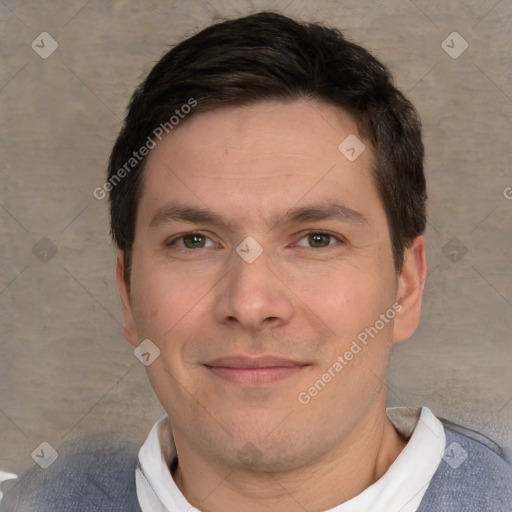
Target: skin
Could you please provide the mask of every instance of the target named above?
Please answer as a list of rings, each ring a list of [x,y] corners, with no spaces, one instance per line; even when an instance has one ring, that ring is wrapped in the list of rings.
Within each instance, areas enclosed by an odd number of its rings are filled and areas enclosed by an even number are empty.
[[[415,331],[419,320],[426,269],[424,236],[419,236],[407,250],[401,272],[395,272],[387,219],[370,174],[373,159],[370,146],[359,134],[353,118],[336,108],[307,99],[285,103],[266,101],[243,107],[228,107],[190,117],[153,149],[148,157],[136,224],[131,282],[125,283],[122,251],[117,254],[117,278],[125,320],[124,335],[134,347],[148,337],[161,351],[160,355],[146,370],[153,388],[169,416],[180,464],[173,477],[188,501],[205,512],[281,510],[326,510],[357,495],[384,474],[406,444],[386,416],[386,375],[392,343],[405,340]],[[261,385],[237,384],[220,379],[203,364],[213,359],[233,354],[283,356],[308,365],[279,382]],[[366,328],[374,324],[397,301],[402,309],[306,406],[297,401],[298,393],[308,390]],[[279,226],[268,222],[274,213],[333,199],[364,215],[366,222],[331,219]],[[150,228],[154,213],[173,200],[194,207],[205,207],[227,219],[230,227],[202,222],[164,221]],[[366,150],[352,163],[337,148],[349,134],[356,134],[366,145]],[[261,255],[249,264],[234,250],[249,235],[264,249]],[[174,238],[198,230],[204,237]],[[251,461],[240,456],[249,448],[254,454]],[[310,237],[311,231],[333,236]]]

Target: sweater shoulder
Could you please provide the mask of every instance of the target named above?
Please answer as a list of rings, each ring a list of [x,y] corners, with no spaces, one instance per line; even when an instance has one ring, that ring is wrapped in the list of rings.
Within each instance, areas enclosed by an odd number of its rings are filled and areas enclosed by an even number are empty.
[[[18,479],[17,484],[5,494],[0,505],[0,512],[48,512],[57,510],[64,512],[140,512],[135,488],[135,471],[137,463],[137,446],[112,436],[99,435],[80,441],[75,441],[59,448],[57,459],[46,470],[35,465]]]
[[[499,510],[506,512],[512,511],[512,465],[505,460],[499,447],[495,450],[491,448],[492,441],[482,442],[481,436],[474,438],[461,432],[445,425],[446,445],[440,464],[430,483],[417,512],[432,512],[442,510],[446,512],[495,512]]]

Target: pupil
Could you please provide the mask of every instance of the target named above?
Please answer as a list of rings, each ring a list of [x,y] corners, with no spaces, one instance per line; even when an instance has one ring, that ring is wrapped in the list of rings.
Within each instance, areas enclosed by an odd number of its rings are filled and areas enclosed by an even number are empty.
[[[328,235],[318,234],[314,234],[312,235],[311,236],[311,240],[313,241],[313,245],[315,245],[318,243],[321,245],[325,246],[325,242],[323,245],[322,242],[322,237],[324,240],[327,239]]]
[[[194,234],[192,235],[188,235],[185,239],[185,245],[188,247],[193,246],[191,247],[196,247],[198,246],[196,242],[199,242],[199,246],[201,241],[202,235]],[[188,241],[189,243],[186,242]]]

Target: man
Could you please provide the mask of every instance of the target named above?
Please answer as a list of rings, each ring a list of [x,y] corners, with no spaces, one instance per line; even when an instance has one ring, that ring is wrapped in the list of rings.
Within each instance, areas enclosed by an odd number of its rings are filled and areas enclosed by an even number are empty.
[[[43,484],[46,502],[60,503],[63,510],[118,510],[223,512],[228,511],[512,511],[511,468],[496,449],[441,422],[427,409],[386,408],[386,375],[392,344],[409,338],[418,325],[426,271],[424,228],[426,196],[420,122],[412,105],[393,84],[389,71],[364,49],[346,40],[338,31],[313,24],[301,24],[278,14],[261,13],[211,26],[175,47],[159,61],[133,96],[124,125],[114,147],[104,190],[110,192],[111,229],[118,250],[117,278],[124,316],[124,334],[145,366],[152,385],[167,414],[153,428],[139,453],[136,469],[122,450],[98,454],[96,463],[70,464],[75,491],[70,492],[60,477]]]

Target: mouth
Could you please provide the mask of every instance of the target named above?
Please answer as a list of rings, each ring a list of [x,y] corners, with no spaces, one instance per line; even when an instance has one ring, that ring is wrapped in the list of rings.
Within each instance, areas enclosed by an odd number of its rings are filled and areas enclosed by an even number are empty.
[[[267,384],[271,384],[285,379],[305,369],[309,364],[278,357],[257,357],[231,356],[213,360],[204,365],[211,373],[220,378],[235,384],[243,385],[256,386]]]

